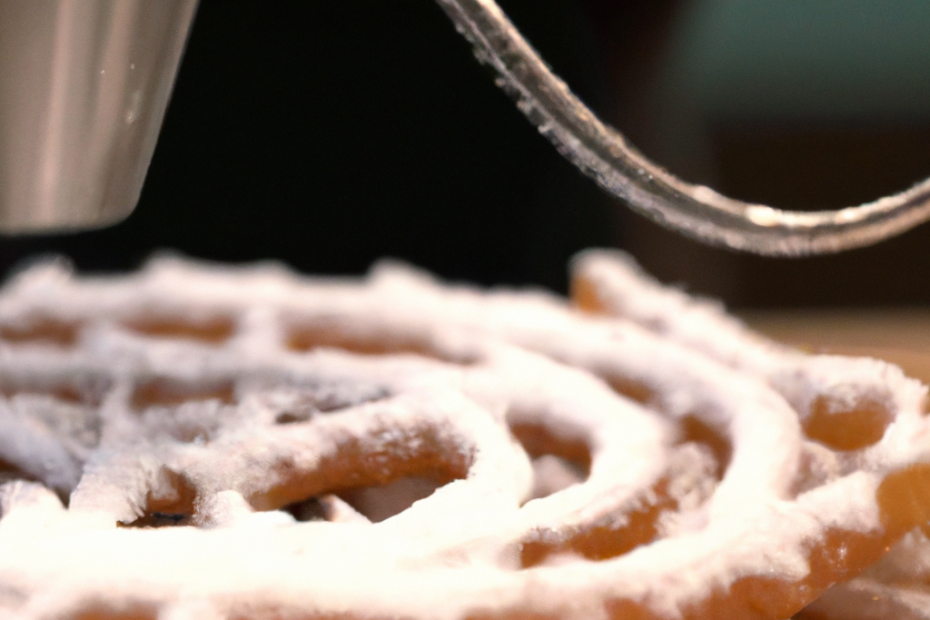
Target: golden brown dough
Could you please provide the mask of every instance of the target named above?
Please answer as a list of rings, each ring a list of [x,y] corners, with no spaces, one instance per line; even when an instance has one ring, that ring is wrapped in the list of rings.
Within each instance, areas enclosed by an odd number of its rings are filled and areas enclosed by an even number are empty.
[[[0,614],[31,620],[72,619],[301,618],[457,620],[787,618],[828,588],[873,563],[909,530],[930,517],[930,424],[922,413],[925,389],[893,367],[875,360],[804,356],[751,335],[716,307],[657,286],[617,253],[588,253],[576,262],[577,309],[546,293],[478,290],[444,285],[405,267],[381,264],[365,281],[304,279],[273,266],[227,268],[159,258],[136,276],[78,279],[57,264],[35,267],[4,288],[0,301]]]

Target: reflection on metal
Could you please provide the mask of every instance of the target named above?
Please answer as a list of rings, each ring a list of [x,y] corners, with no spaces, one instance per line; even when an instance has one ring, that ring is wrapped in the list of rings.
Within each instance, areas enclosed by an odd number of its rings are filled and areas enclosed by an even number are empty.
[[[0,217],[0,231],[10,233],[103,226],[124,218],[136,205],[154,148],[198,0],[0,0]]]
[[[794,256],[835,252],[868,245],[906,231],[930,218],[930,178],[905,191],[859,206],[830,211],[802,212],[787,211],[728,198],[706,187],[689,184],[675,177],[640,154],[618,132],[601,122],[547,66],[492,0],[437,0],[464,36],[472,43],[479,60],[492,66],[499,75],[499,84],[516,100],[518,106],[563,155],[610,193],[628,203],[636,210],[667,227],[709,244],[766,255]]]

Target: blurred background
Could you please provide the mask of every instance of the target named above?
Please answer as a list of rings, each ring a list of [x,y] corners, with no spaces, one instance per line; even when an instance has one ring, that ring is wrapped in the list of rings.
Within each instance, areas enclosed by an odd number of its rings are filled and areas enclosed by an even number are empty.
[[[382,255],[404,259],[448,278],[486,284],[530,284],[565,291],[567,258],[586,246],[624,247],[656,276],[743,309],[767,308],[903,306],[930,303],[930,225],[880,245],[838,256],[804,259],[765,259],[706,248],[661,230],[607,197],[563,159],[517,111],[432,0],[354,0],[346,2],[291,0],[202,0],[138,209],[125,223],[95,233],[0,239],[0,270],[5,273],[35,254],[62,253],[87,272],[134,269],[153,251],[168,247],[192,256],[225,261],[280,260],[303,272],[357,275]],[[500,0],[505,11],[582,98],[650,157],[689,181],[709,184],[727,195],[794,209],[833,208],[863,202],[904,188],[930,174],[930,4],[914,0]]]

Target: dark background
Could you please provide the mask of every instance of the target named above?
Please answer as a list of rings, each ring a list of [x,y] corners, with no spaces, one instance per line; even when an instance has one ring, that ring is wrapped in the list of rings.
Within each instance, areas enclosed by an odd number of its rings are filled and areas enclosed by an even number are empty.
[[[565,291],[565,263],[574,252],[589,246],[624,246],[660,277],[742,307],[930,303],[930,289],[923,276],[930,268],[930,226],[875,247],[841,256],[788,261],[746,257],[703,247],[660,230],[608,198],[560,157],[494,85],[439,8],[429,0],[276,1],[202,0],[139,206],[127,221],[110,229],[67,236],[0,239],[0,270],[7,272],[26,257],[49,252],[68,254],[81,270],[106,271],[133,269],[158,248],[172,248],[192,256],[226,261],[281,260],[304,272],[361,274],[376,258],[393,255],[450,278],[488,284],[534,284]],[[711,183],[726,194],[792,208],[839,207],[900,189],[930,174],[930,124],[920,118],[875,122],[860,118],[720,115],[700,120],[704,139],[699,149],[677,125],[687,91],[669,91],[663,77],[674,60],[676,26],[693,4],[685,0],[502,0],[501,6],[581,96],[644,151],[689,180]]]

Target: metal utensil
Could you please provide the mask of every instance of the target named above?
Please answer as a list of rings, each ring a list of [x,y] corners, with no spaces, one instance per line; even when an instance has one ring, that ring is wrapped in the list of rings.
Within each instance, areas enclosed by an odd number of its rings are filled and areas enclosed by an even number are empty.
[[[830,253],[868,245],[901,233],[930,218],[930,178],[907,190],[863,205],[831,211],[799,212],[747,203],[721,195],[710,188],[682,181],[635,150],[621,134],[598,119],[549,68],[493,0],[437,0],[464,36],[471,42],[478,60],[493,67],[499,76],[498,82],[516,101],[518,107],[564,156],[607,191],[628,203],[632,208],[671,229],[709,244],[766,255],[802,255]]]
[[[155,145],[198,0],[0,0],[0,231],[10,233],[95,227],[118,221],[128,215],[136,205]]]

